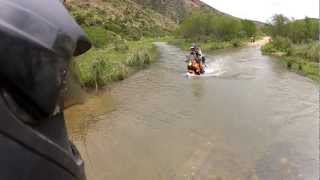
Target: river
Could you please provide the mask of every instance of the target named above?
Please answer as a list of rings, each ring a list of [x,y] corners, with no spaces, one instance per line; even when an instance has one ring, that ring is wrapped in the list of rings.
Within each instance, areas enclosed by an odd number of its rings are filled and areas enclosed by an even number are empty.
[[[149,68],[141,71],[121,82],[115,84],[104,92],[100,92],[99,96],[91,96],[84,105],[74,107],[66,111],[67,122],[71,138],[79,149],[85,161],[88,180],[317,180],[319,171],[318,161],[319,157],[319,118],[318,88],[317,84],[304,77],[288,71],[280,64],[276,58],[262,55],[258,47],[251,47],[216,51],[208,56],[208,64],[214,71],[211,77],[190,78],[184,77],[186,65],[183,61],[186,53],[175,47],[162,43],[157,43],[161,55],[159,60]]]

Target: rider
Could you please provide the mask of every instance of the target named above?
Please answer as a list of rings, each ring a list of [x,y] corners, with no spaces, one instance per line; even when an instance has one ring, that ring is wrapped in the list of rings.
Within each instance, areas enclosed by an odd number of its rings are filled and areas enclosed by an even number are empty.
[[[196,51],[196,46],[194,45],[193,44],[190,48],[190,55],[195,57],[195,59],[197,54]]]
[[[190,55],[193,56],[194,60],[195,58],[197,62],[200,63],[200,62],[202,55],[201,49],[197,46],[196,45],[194,42],[190,48]]]
[[[204,67],[203,67],[205,64],[205,59],[202,54],[201,48],[199,47],[198,47],[194,42],[190,48],[190,54],[189,58],[195,59],[197,63],[198,63],[200,67],[200,71],[203,72],[204,72]],[[191,67],[191,64],[190,65]]]
[[[205,65],[205,60],[206,60],[202,53],[202,51],[200,47],[196,47],[196,53],[198,57],[198,59],[200,59],[202,64]]]

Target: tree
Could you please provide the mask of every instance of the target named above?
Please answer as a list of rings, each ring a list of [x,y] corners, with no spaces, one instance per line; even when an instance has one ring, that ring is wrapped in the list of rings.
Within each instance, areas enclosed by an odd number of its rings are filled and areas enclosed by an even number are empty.
[[[243,20],[241,21],[242,27],[242,29],[245,33],[247,37],[250,37],[255,35],[257,31],[257,29],[255,23],[249,20]]]
[[[181,36],[184,38],[190,39],[194,41],[206,41],[210,39],[219,40],[229,40],[240,37],[241,25],[240,21],[230,17],[224,16],[218,16],[212,13],[199,11],[194,11],[192,15],[186,18],[181,24],[177,32]]]
[[[288,22],[289,24],[289,19],[283,15],[281,14],[277,14],[272,17],[272,23],[273,27],[274,27],[272,31],[272,35],[273,37],[278,36],[282,36],[286,37],[287,27]]]

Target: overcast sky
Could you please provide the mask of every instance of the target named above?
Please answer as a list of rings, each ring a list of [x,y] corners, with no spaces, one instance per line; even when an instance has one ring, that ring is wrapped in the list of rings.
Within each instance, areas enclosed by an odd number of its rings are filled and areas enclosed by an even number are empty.
[[[313,18],[319,17],[319,0],[201,0],[204,2],[221,11],[232,15],[238,17],[253,20],[258,20],[264,22],[270,19],[272,15],[281,13],[290,18],[293,17],[297,19],[305,18],[305,16],[311,17],[315,17]]]

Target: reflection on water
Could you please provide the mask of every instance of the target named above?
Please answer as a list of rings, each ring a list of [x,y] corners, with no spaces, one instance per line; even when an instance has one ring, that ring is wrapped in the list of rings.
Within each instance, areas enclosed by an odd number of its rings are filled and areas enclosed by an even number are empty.
[[[102,120],[98,117],[102,114],[109,113],[115,110],[116,110],[116,104],[114,100],[108,91],[106,90],[107,91],[102,91],[93,95],[88,96],[87,99],[88,99],[85,104],[81,104],[75,105],[71,108],[70,108],[65,111],[65,115],[68,121],[67,122],[68,129],[70,134],[72,134],[71,138],[75,141],[80,140],[84,140],[88,132],[92,126],[90,125],[94,125],[97,121]]]
[[[91,97],[86,104],[69,109],[66,114],[71,135],[86,161],[86,167],[89,180],[190,180],[306,180],[317,179],[318,171],[317,161],[318,153],[318,96],[317,87],[312,81],[288,71],[279,65],[274,59],[261,55],[259,49],[253,48],[220,51],[208,57],[208,63],[214,70],[215,76],[188,79],[184,76],[185,68],[183,61],[185,53],[174,47],[159,42],[158,47],[161,52],[161,59],[150,68],[136,74],[128,79],[114,85],[111,90],[98,96]]]
[[[203,97],[205,89],[201,81],[199,80],[197,81],[193,81],[191,85],[192,90],[193,94],[196,98],[200,98]]]

